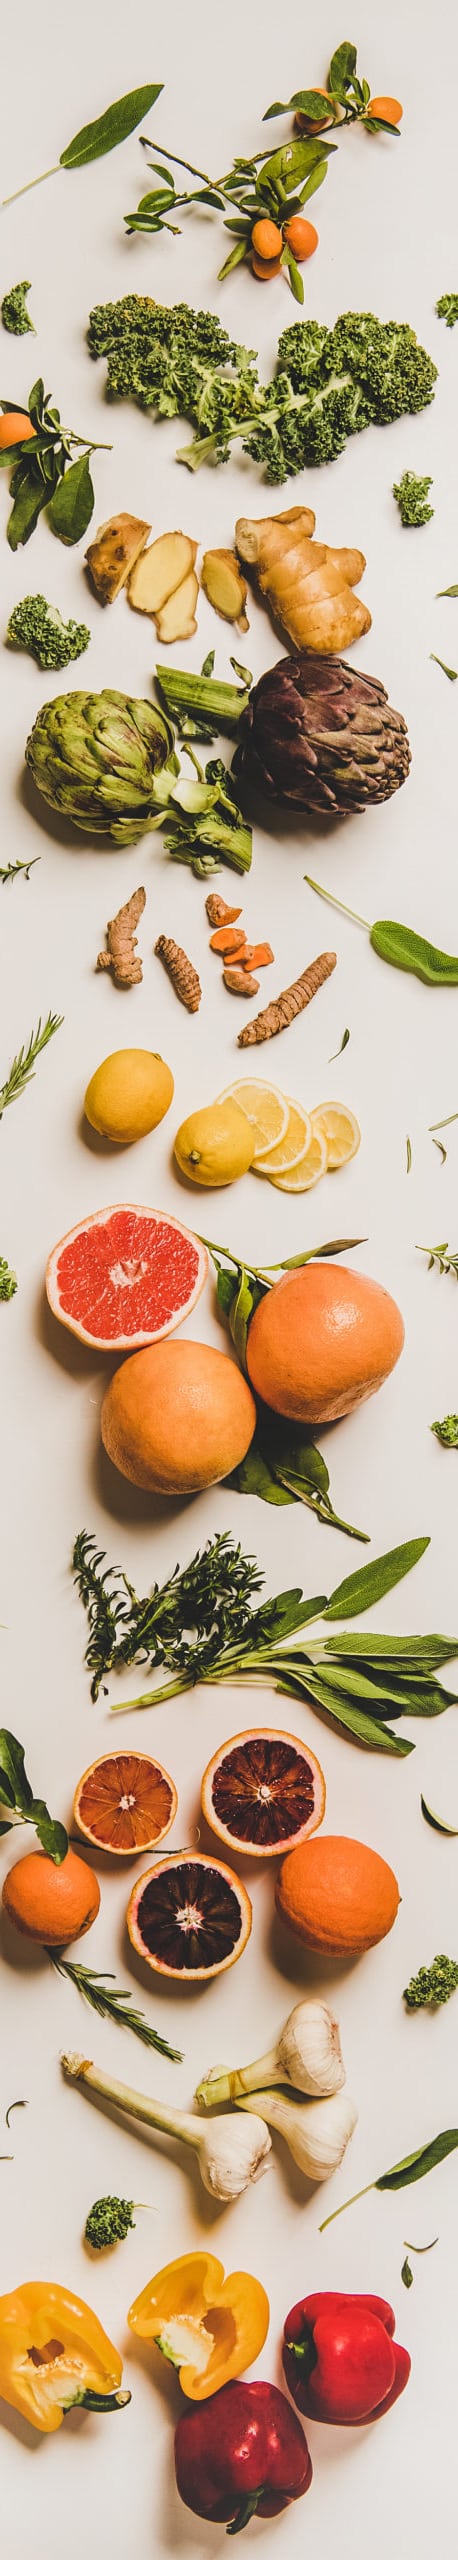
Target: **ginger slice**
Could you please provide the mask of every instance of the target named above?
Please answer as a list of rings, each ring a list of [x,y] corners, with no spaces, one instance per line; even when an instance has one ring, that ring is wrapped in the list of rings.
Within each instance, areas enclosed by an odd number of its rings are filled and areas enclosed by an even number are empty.
[[[164,645],[193,636],[197,628],[196,608],[199,589],[197,575],[192,567],[176,590],[170,595],[156,616],[157,639]]]
[[[133,570],[147,542],[151,529],[150,524],[128,513],[119,513],[100,526],[85,556],[86,565],[93,590],[99,602],[103,605],[113,602]]]
[[[236,625],[243,634],[249,627],[246,611],[247,583],[243,577],[234,551],[222,548],[205,551],[202,564],[201,583],[208,600],[221,617]]]
[[[152,616],[160,612],[193,568],[198,545],[179,530],[160,535],[141,555],[129,580],[128,589],[128,601],[135,609]]]

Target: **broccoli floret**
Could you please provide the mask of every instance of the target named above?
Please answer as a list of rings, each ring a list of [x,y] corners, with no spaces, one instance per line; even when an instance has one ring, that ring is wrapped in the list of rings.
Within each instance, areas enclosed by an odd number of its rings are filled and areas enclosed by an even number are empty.
[[[436,313],[445,320],[447,327],[452,327],[458,322],[458,293],[446,293],[441,296],[436,305]]]
[[[407,2007],[412,2009],[430,2005],[438,2006],[444,2004],[458,1987],[458,1963],[445,1955],[441,1954],[436,1956],[429,1968],[422,1967],[409,1983],[403,1994]]]
[[[91,2248],[96,2251],[113,2246],[117,2242],[125,2238],[129,2229],[135,2227],[133,2201],[111,2196],[105,2196],[96,2200],[87,2217],[84,2236]]]
[[[441,1421],[434,1422],[431,1427],[435,1435],[444,1446],[458,1447],[458,1414],[449,1414]]]
[[[408,469],[403,473],[399,484],[393,484],[393,494],[397,502],[403,527],[417,527],[423,525],[433,517],[435,511],[428,502],[428,493],[432,485],[432,476],[419,477],[412,471]]]
[[[16,1274],[8,1265],[6,1258],[2,1256],[0,1258],[0,1300],[5,1302],[10,1300],[17,1290],[17,1278]]]
[[[25,280],[13,287],[3,298],[1,306],[1,315],[4,328],[11,333],[19,336],[28,332],[35,334],[34,325],[27,310],[25,297],[31,289],[31,280]]]
[[[47,670],[63,668],[87,649],[91,636],[89,628],[83,623],[78,625],[72,618],[65,624],[57,608],[49,606],[43,594],[27,595],[13,610],[8,623],[6,637],[8,642],[32,655],[40,667]]]

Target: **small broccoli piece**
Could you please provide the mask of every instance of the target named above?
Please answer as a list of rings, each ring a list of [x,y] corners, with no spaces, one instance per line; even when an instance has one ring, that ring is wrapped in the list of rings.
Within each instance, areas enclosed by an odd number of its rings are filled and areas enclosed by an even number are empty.
[[[436,305],[436,313],[445,320],[447,327],[454,327],[458,320],[458,293],[446,293],[441,296]]]
[[[86,2219],[84,2238],[95,2252],[114,2245],[125,2238],[129,2229],[135,2227],[133,2201],[111,2196],[105,2196],[96,2200]]]
[[[418,527],[424,524],[434,516],[434,510],[428,502],[428,493],[432,485],[432,476],[419,477],[412,471],[408,469],[403,473],[399,484],[393,484],[393,493],[398,505],[402,526],[407,527]]]
[[[440,1442],[445,1446],[458,1447],[458,1414],[449,1414],[441,1421],[437,1421],[432,1424],[431,1429]]]
[[[419,2008],[430,2005],[436,2006],[444,2004],[458,1987],[458,1963],[445,1955],[441,1954],[436,1956],[429,1968],[422,1967],[416,1976],[412,1977],[403,1994],[408,2009]]]
[[[8,1266],[7,1260],[2,1256],[0,1256],[0,1301],[8,1301],[12,1298],[16,1291],[18,1286],[16,1273]]]
[[[4,328],[11,333],[19,336],[29,332],[36,334],[33,323],[27,310],[25,297],[31,289],[31,280],[25,280],[9,290],[3,298],[1,306],[1,315]]]
[[[72,618],[65,624],[57,607],[50,607],[42,594],[27,596],[13,608],[7,627],[6,640],[13,646],[24,649],[33,656],[40,667],[47,670],[63,668],[87,649],[91,636],[89,628],[83,623],[78,625]]]

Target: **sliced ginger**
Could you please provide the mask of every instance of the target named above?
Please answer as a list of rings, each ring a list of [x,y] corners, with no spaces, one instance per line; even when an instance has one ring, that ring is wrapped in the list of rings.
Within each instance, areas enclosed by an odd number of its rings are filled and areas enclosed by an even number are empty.
[[[368,608],[352,593],[366,566],[364,555],[355,549],[330,547],[313,542],[315,518],[311,510],[298,508],[259,520],[239,519],[236,526],[236,543],[241,559],[253,569],[260,594],[265,597],[282,634],[296,650],[309,648],[325,653],[343,650],[372,625]]]
[[[240,633],[245,633],[249,627],[246,611],[247,583],[242,575],[235,552],[229,549],[220,548],[205,551],[202,564],[201,583],[208,600],[221,617],[236,625]]]
[[[100,526],[86,554],[86,563],[92,587],[99,602],[103,605],[113,602],[133,571],[147,541],[152,528],[149,524],[128,513],[120,513]]]
[[[128,590],[129,603],[137,610],[152,616],[161,612],[177,589],[187,580],[188,574],[193,570],[198,545],[178,530],[160,536],[142,552],[129,579]],[[181,629],[176,636],[181,636]]]
[[[156,615],[156,628],[158,640],[164,645],[193,636],[197,628],[196,608],[199,589],[197,575],[192,567],[180,584],[167,599]]]

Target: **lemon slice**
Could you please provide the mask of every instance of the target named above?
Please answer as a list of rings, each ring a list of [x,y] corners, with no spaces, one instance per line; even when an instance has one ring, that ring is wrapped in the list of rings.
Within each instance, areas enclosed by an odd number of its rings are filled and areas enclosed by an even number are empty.
[[[328,1170],[333,1172],[351,1160],[358,1150],[361,1140],[361,1131],[355,1115],[345,1106],[338,1102],[318,1106],[311,1114],[312,1127],[313,1131],[324,1137],[327,1144],[328,1154]]]
[[[308,1147],[288,1172],[270,1176],[273,1182],[280,1191],[302,1193],[315,1185],[327,1169],[328,1156],[327,1143],[322,1131],[312,1127],[311,1139]]]
[[[288,1103],[278,1090],[261,1080],[247,1077],[239,1080],[218,1097],[219,1102],[230,1100],[237,1103],[249,1120],[255,1135],[255,1151],[254,1162],[268,1150],[273,1148],[284,1136],[288,1121]]]
[[[285,1132],[275,1147],[271,1147],[265,1154],[257,1158],[255,1168],[259,1175],[272,1178],[278,1173],[282,1174],[291,1170],[302,1157],[308,1148],[312,1137],[312,1127],[309,1115],[293,1102],[288,1103],[288,1117]]]

